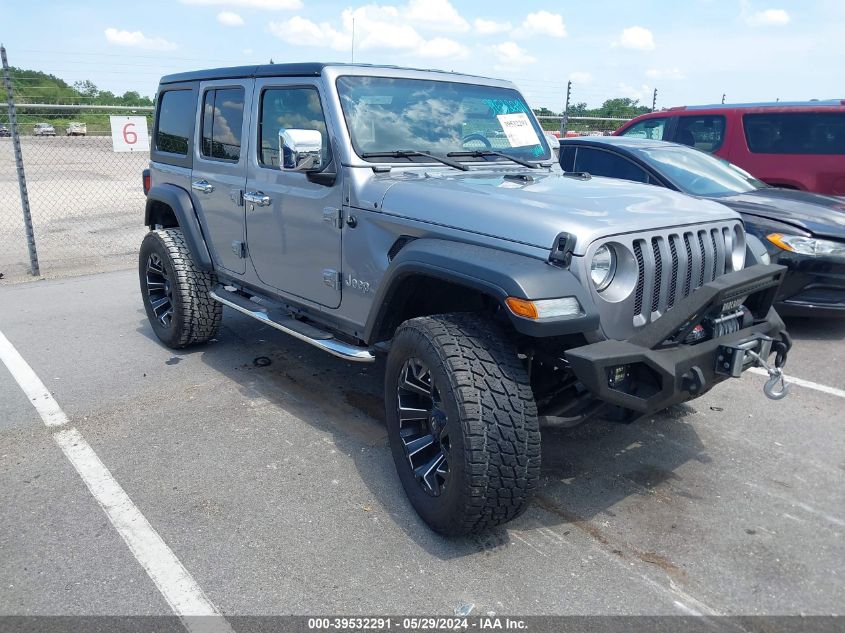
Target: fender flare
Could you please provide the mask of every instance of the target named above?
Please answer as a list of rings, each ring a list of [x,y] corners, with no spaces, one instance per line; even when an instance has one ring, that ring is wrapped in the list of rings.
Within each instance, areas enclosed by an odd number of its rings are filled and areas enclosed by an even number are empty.
[[[151,187],[148,193],[145,211],[145,225],[153,227],[152,209],[155,203],[161,203],[166,205],[172,210],[179,228],[182,230],[185,242],[191,253],[195,264],[201,269],[208,272],[213,272],[214,268],[211,256],[189,193],[176,185],[167,183]]]
[[[501,303],[509,296],[526,299],[547,299],[575,296],[583,309],[579,316],[555,318],[538,321],[516,316],[505,307],[505,312],[518,332],[533,337],[559,336],[596,330],[599,325],[599,315],[587,291],[571,271],[540,259],[488,247],[439,239],[419,238],[405,245],[391,262],[376,292],[371,313],[365,327],[365,340],[374,340],[391,308],[392,300],[404,281],[413,276],[430,277],[474,289],[490,296]]]

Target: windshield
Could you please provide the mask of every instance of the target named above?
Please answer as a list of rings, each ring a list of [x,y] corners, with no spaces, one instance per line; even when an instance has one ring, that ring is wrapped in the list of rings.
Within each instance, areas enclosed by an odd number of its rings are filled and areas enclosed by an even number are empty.
[[[444,156],[452,152],[497,151],[519,159],[537,161],[550,159],[550,152],[542,131],[521,95],[515,90],[491,86],[442,81],[360,76],[344,76],[337,79],[337,87],[344,115],[354,148],[358,155],[405,150],[411,150]],[[367,160],[407,162],[411,160],[430,162],[426,157],[372,157]],[[470,160],[498,160],[502,157],[477,157]]]
[[[723,160],[697,150],[677,147],[643,149],[639,151],[640,156],[657,171],[671,181],[685,193],[700,196],[726,196],[750,192],[767,186],[746,172]]]

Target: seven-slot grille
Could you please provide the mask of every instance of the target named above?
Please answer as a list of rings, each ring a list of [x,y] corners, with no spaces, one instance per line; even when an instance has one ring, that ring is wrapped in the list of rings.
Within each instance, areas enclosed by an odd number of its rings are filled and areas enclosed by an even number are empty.
[[[676,302],[686,297],[699,287],[731,270],[731,251],[733,240],[733,229],[727,226],[700,228],[680,232],[635,239],[632,243],[638,269],[633,315],[635,324],[640,325],[651,321],[673,307]]]

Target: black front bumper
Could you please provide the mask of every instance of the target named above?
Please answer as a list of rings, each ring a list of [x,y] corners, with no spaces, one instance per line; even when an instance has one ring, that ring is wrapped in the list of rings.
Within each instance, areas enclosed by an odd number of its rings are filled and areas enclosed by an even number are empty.
[[[699,396],[727,377],[719,357],[731,348],[755,338],[764,341],[770,336],[788,351],[789,339],[783,323],[772,304],[786,270],[782,265],[756,265],[742,271],[727,274],[703,286],[674,306],[672,310],[641,329],[628,341],[608,340],[568,350],[565,356],[576,376],[598,400],[644,415],[652,413]],[[733,333],[691,344],[683,342],[697,326],[722,313],[724,304],[740,301],[751,314],[746,319],[750,324]]]

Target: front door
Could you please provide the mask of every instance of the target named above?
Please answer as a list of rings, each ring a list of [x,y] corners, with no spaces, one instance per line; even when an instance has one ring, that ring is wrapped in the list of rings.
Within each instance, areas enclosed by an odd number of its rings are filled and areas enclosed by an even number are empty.
[[[254,79],[205,82],[201,84],[197,122],[197,130],[191,182],[191,195],[203,221],[203,227],[216,265],[232,273],[243,274],[246,269],[246,243],[244,217],[243,192],[245,184],[249,134],[249,117]]]
[[[280,171],[279,129],[306,129],[319,131],[323,137],[322,164],[317,168],[324,168],[332,164],[325,112],[318,82],[298,78],[256,79],[253,110],[257,121],[257,148],[250,151],[248,176],[246,186],[246,216],[248,252],[260,280],[265,284],[288,294],[332,308],[339,307],[341,298],[341,187],[339,176],[332,185],[313,183],[305,172]]]

